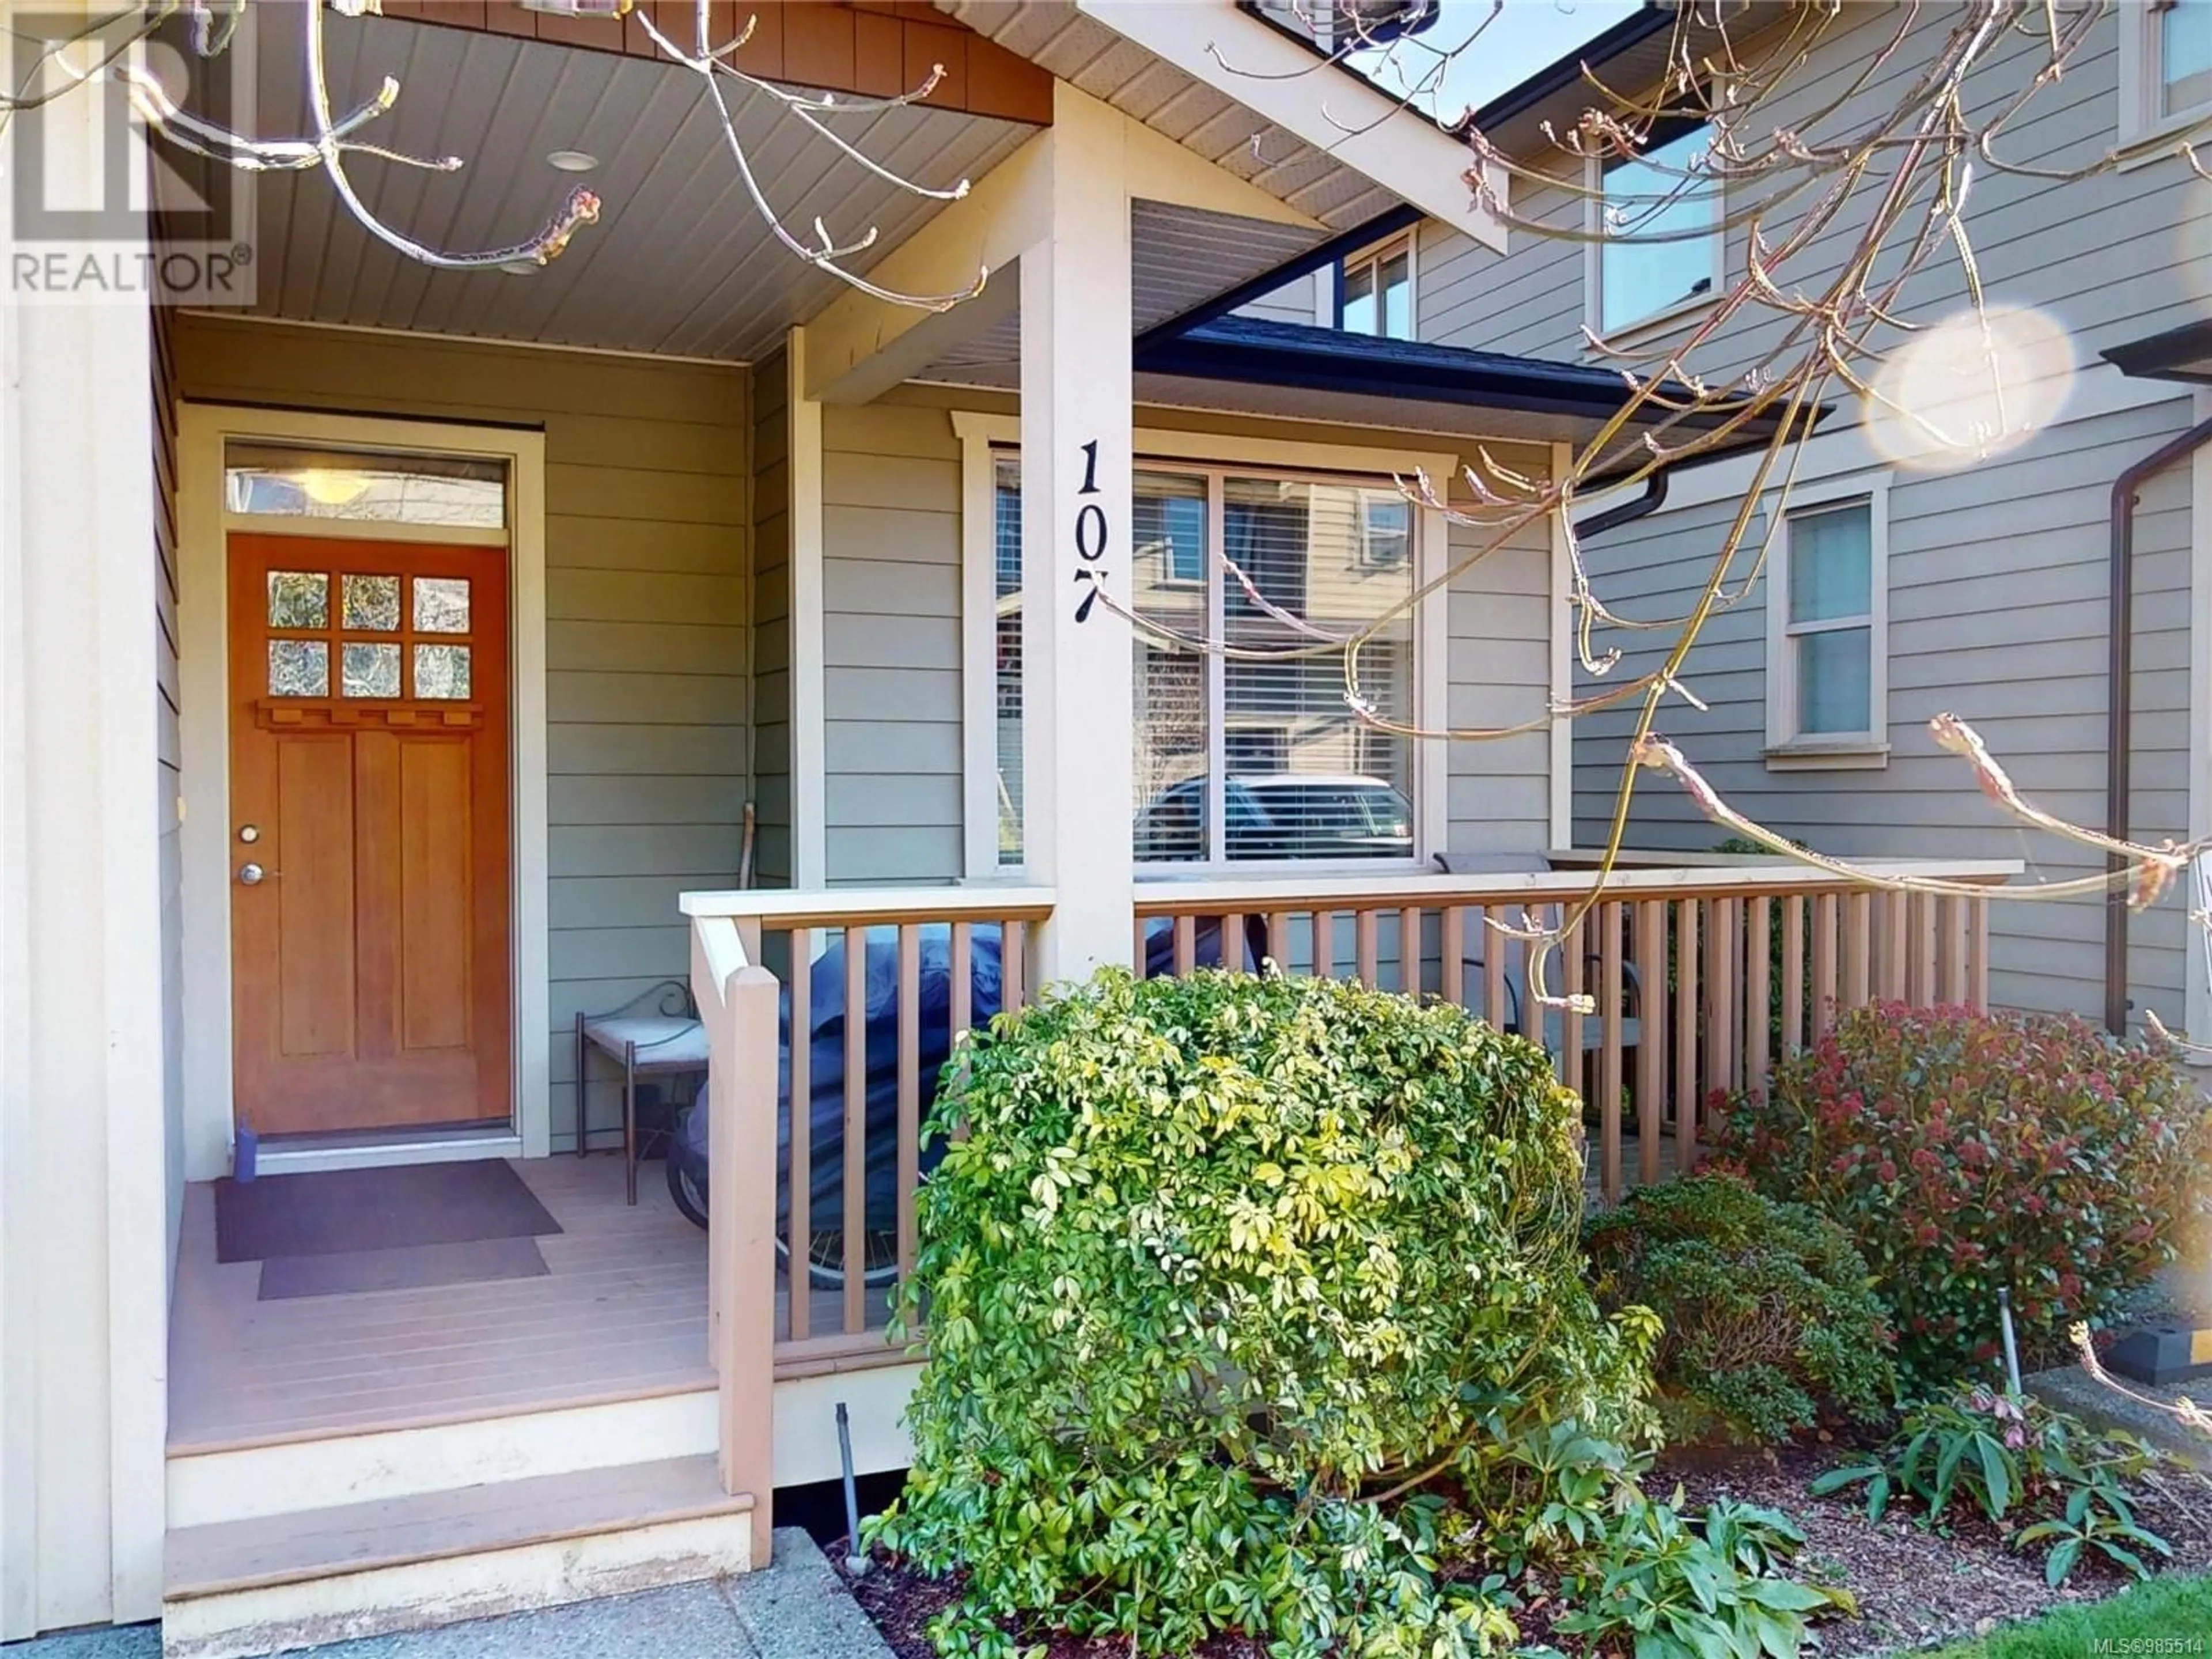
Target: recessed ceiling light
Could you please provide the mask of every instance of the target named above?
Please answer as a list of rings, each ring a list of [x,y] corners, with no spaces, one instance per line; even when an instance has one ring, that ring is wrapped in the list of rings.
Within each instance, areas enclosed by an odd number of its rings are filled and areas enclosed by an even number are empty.
[[[557,149],[546,155],[547,162],[556,169],[571,173],[585,173],[595,169],[599,164],[599,158],[588,153],[573,149]]]
[[[533,276],[539,273],[542,267],[538,261],[528,258],[517,258],[500,264],[498,269],[507,274],[516,276]]]

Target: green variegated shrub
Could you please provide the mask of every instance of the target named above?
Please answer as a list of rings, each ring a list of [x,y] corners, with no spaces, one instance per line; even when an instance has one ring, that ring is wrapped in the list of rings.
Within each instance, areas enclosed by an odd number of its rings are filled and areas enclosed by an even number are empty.
[[[928,1357],[908,1415],[915,1452],[904,1495],[872,1534],[928,1572],[965,1571],[964,1593],[934,1632],[945,1652],[1009,1652],[1008,1625],[1134,1638],[1141,1652],[1183,1653],[1216,1629],[1239,1628],[1290,1654],[1437,1655],[1485,1652],[1512,1631],[1500,1600],[1437,1570],[1437,1527],[1455,1475],[1474,1478],[1503,1412],[1519,1423],[1575,1420],[1593,1433],[1638,1442],[1648,1435],[1649,1316],[1602,1316],[1583,1280],[1578,1106],[1537,1048],[1444,1007],[1332,981],[1206,973],[1139,982],[1112,970],[1008,1019],[953,1056],[932,1127],[967,1124],[921,1195],[921,1249],[902,1307],[927,1312]]]

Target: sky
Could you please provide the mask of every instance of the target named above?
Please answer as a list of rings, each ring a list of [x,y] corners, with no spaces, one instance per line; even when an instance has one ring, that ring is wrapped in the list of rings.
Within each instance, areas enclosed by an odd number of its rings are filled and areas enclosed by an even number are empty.
[[[1451,121],[1469,106],[1480,106],[1639,9],[1639,0],[1505,0],[1502,12],[1467,49],[1453,56],[1435,93],[1421,93],[1413,101],[1440,120]],[[1352,62],[1389,89],[1400,92],[1435,72],[1436,52],[1448,52],[1465,42],[1492,13],[1492,0],[1442,0],[1442,15],[1431,28],[1395,53],[1355,53]]]

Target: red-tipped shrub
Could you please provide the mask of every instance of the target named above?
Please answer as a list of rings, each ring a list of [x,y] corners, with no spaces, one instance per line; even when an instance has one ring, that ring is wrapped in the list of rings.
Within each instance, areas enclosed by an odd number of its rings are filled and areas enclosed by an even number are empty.
[[[1844,1013],[1818,1044],[1777,1066],[1769,1092],[1730,1102],[1717,1151],[1772,1198],[1814,1204],[1850,1231],[1895,1319],[1899,1369],[1910,1389],[1930,1392],[1985,1364],[1997,1350],[1997,1289],[2009,1288],[2022,1347],[2033,1355],[2058,1352],[2070,1321],[2102,1318],[2175,1254],[2177,1239],[2200,1203],[2212,1118],[2191,1079],[2166,1047],[2123,1042],[2076,1018],[1880,1004]]]

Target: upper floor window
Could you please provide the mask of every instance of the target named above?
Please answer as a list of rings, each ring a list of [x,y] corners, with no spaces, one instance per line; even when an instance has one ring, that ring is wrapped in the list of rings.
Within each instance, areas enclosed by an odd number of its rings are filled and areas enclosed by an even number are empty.
[[[1342,261],[1337,271],[1338,310],[1336,325],[1345,331],[1410,341],[1413,337],[1413,264],[1411,237],[1401,237]]]
[[[1770,753],[1779,757],[1878,757],[1887,735],[1887,483],[1881,480],[1870,486],[1863,482],[1790,502],[1768,549],[1768,738]]]
[[[1661,125],[1641,156],[1593,162],[1601,200],[1593,198],[1594,230],[1599,234],[1592,260],[1591,327],[1601,335],[1609,335],[1712,298],[1722,284],[1723,190],[1700,180],[1711,135],[1705,123],[1686,125]]]
[[[2120,137],[2131,143],[2212,112],[2212,0],[2149,0],[2149,3],[2118,7],[2122,64]]]

